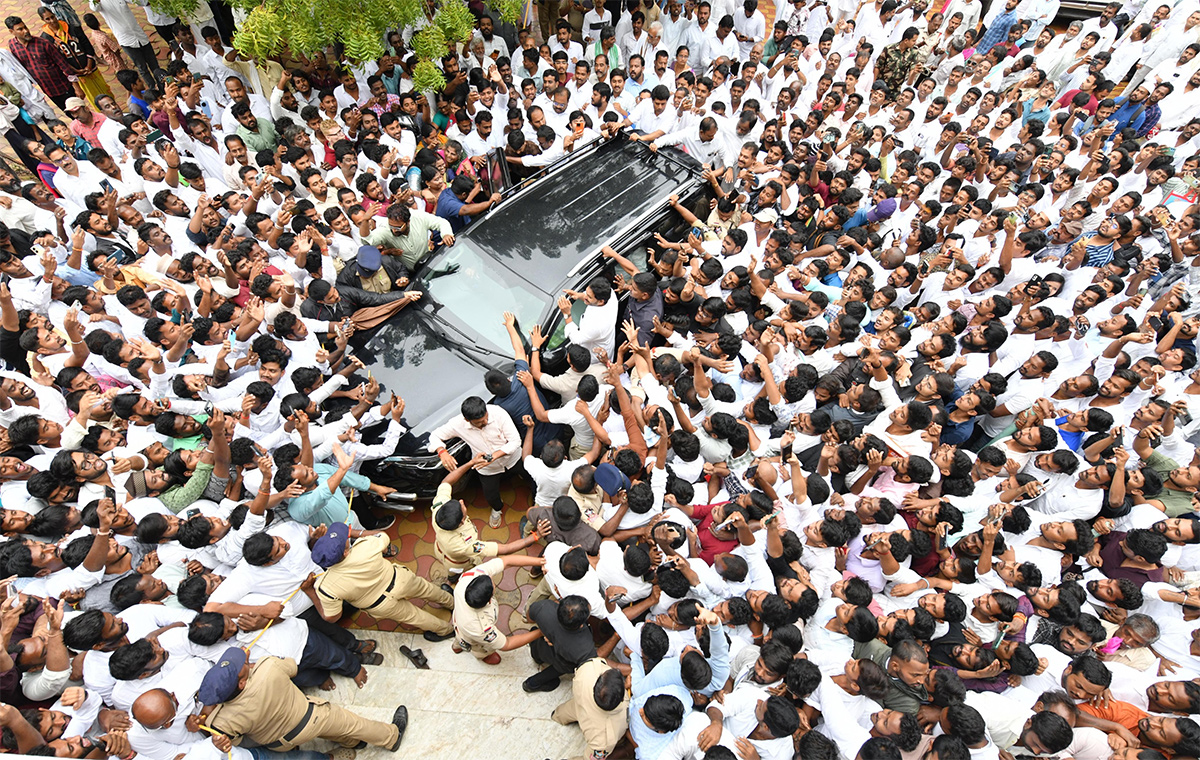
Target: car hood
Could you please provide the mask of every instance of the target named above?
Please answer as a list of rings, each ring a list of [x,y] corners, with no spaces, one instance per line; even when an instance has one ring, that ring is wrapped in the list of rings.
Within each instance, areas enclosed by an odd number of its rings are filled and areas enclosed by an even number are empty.
[[[457,346],[431,323],[431,318],[418,306],[408,307],[374,331],[360,345],[355,340],[354,355],[364,362],[385,393],[392,392],[405,400],[407,410],[402,422],[409,430],[402,438],[395,454],[401,456],[423,455],[429,453],[426,447],[431,431],[459,412],[462,399],[483,392],[481,382],[483,374],[491,368],[512,373],[513,360],[474,351],[468,346]]]

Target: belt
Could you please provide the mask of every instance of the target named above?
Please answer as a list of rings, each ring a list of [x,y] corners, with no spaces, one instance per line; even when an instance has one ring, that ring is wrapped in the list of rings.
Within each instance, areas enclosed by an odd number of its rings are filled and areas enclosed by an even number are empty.
[[[379,596],[372,604],[364,608],[364,611],[372,609],[381,605],[387,600],[388,594],[392,591],[396,584],[397,578],[397,571],[394,565],[393,567],[393,576],[384,593]]]
[[[302,719],[288,732],[280,740],[263,746],[270,750],[275,750],[281,747],[286,743],[290,743],[303,732],[312,718],[315,707],[315,703],[309,702],[306,712]]]

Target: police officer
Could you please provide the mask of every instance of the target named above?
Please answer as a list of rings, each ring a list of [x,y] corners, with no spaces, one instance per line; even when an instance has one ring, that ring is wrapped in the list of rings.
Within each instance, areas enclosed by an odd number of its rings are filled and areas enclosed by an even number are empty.
[[[444,565],[450,582],[456,583],[463,572],[498,556],[505,555],[527,548],[538,541],[540,535],[536,532],[523,539],[503,544],[497,542],[480,540],[477,528],[466,512],[465,505],[459,500],[451,498],[453,485],[476,464],[485,461],[478,456],[449,473],[440,485],[432,501],[431,514],[435,535],[435,553]]]
[[[418,576],[406,567],[389,561],[398,552],[385,534],[352,530],[346,523],[335,523],[312,546],[313,561],[327,570],[317,579],[310,596],[324,619],[336,623],[342,615],[344,601],[379,619],[390,619],[407,626],[423,630],[425,639],[432,642],[446,640],[454,634],[451,623],[406,600],[417,597],[447,609],[453,605],[454,599],[449,593]]]
[[[327,739],[346,747],[355,747],[361,742],[395,751],[399,748],[409,719],[404,705],[397,708],[390,723],[366,719],[322,699],[307,696],[290,681],[297,671],[297,664],[290,658],[265,657],[251,667],[244,649],[231,646],[205,675],[196,698],[203,706],[199,714],[188,719],[189,724],[203,724],[231,738],[236,745],[247,739],[271,751],[285,752],[315,739]]]
[[[537,630],[507,636],[497,628],[498,606],[494,598],[494,585],[502,578],[505,568],[514,566],[541,567],[543,558],[520,555],[509,555],[490,560],[464,573],[455,590],[453,620],[456,636],[452,649],[457,653],[467,650],[487,664],[494,665],[500,662],[499,652],[513,650],[530,643],[543,635]]]
[[[557,707],[551,717],[562,726],[577,722],[583,734],[589,754],[587,758],[580,756],[571,760],[597,760],[608,757],[628,728],[628,702],[624,685],[624,678],[620,671],[609,666],[605,658],[597,657],[585,662],[576,669],[572,683],[572,697]]]

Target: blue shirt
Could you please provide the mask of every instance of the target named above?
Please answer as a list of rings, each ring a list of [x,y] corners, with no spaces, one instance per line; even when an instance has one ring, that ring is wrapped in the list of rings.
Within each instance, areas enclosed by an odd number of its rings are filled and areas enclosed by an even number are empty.
[[[522,440],[526,429],[521,420],[524,415],[534,416],[532,405],[525,387],[516,378],[516,373],[522,371],[531,371],[528,362],[524,360],[517,360],[510,381],[510,390],[507,396],[494,398],[491,403],[504,409],[510,416]],[[543,446],[558,434],[559,425],[551,423],[543,423],[535,419],[533,449],[535,455],[540,452]],[[548,406],[545,397],[540,389],[536,389],[537,395],[544,408]]]
[[[1063,443],[1072,451],[1078,451],[1086,433],[1082,431],[1078,432],[1065,431],[1061,427],[1067,422],[1067,417],[1063,416],[1055,420],[1059,435]]]
[[[151,111],[147,102],[130,94],[130,104],[136,107],[142,117],[148,119],[150,115]]]
[[[466,204],[454,194],[451,188],[447,187],[439,195],[435,210],[436,215],[449,221],[452,230],[455,234],[465,227],[470,221],[470,217],[460,215],[459,211]]]
[[[708,696],[722,688],[728,679],[731,665],[728,648],[728,641],[722,625],[708,626],[710,637],[710,656],[707,660],[711,668],[712,676],[708,685],[700,689],[700,693]],[[663,658],[640,682],[643,690],[652,691],[674,685],[683,686],[680,659],[677,655]]]
[[[948,419],[942,429],[940,439],[940,444],[959,445],[964,443],[970,438],[973,433],[977,419],[977,417],[973,417],[961,423],[956,423]]]
[[[315,526],[323,524],[331,525],[337,522],[347,522],[350,511],[347,498],[340,488],[330,491],[327,482],[339,470],[336,466],[322,463],[313,466],[318,478],[317,486],[311,491],[288,500],[287,509],[289,516],[296,521]],[[340,485],[360,490],[368,490],[372,483],[366,476],[352,472],[346,472]]]
[[[1111,118],[1117,122],[1117,133],[1126,127],[1130,127],[1138,131],[1146,118],[1146,103],[1133,103],[1127,95],[1117,100],[1120,105]]]
[[[974,49],[985,56],[994,45],[1006,41],[1011,27],[1017,20],[1017,10],[1004,12],[995,19],[992,24],[988,26],[986,31]]]

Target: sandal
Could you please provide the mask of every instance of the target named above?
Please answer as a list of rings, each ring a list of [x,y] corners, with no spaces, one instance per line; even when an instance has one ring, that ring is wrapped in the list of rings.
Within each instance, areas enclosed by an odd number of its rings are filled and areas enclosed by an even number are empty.
[[[417,669],[429,669],[429,665],[427,659],[421,649],[414,650],[403,645],[399,647],[400,653],[410,660]]]
[[[359,655],[361,665],[367,665],[376,666],[381,665],[384,661],[383,654],[376,652],[372,652]]]
[[[377,641],[372,639],[364,639],[358,641],[352,650],[355,654],[364,655],[375,652],[377,645]]]

